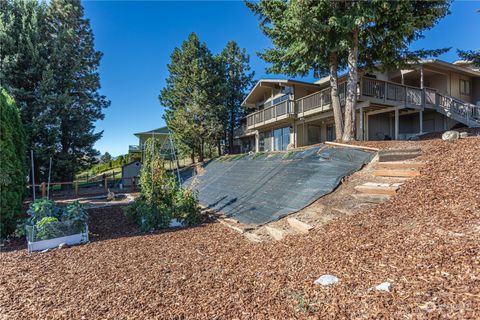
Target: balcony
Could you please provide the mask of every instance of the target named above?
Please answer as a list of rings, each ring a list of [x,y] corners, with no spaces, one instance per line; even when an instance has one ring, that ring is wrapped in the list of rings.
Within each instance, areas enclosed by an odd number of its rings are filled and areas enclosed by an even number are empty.
[[[247,129],[251,130],[257,128],[266,126],[273,123],[283,122],[284,121],[295,117],[296,113],[295,108],[295,100],[285,100],[262,110],[253,113],[247,116]]]

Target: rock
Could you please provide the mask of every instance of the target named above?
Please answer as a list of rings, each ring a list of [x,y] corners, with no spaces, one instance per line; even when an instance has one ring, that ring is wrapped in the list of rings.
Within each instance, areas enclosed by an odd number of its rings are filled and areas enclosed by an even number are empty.
[[[111,189],[108,189],[107,198],[108,202],[109,201],[115,200],[115,193],[111,191],[109,190]]]
[[[336,276],[330,275],[322,275],[321,277],[314,281],[314,284],[317,284],[323,286],[329,286],[335,284],[339,282],[339,280]]]
[[[468,136],[468,132],[461,132],[459,137],[462,139],[469,137]]]
[[[390,292],[391,287],[391,283],[389,282],[384,282],[380,284],[376,286],[375,285],[375,290],[380,291]]]
[[[447,131],[442,134],[442,140],[447,141],[455,141],[459,139],[460,137],[460,133],[458,131],[450,130],[452,131]]]
[[[58,249],[65,249],[69,247],[67,243],[62,243],[58,245]]]
[[[289,143],[287,146],[287,151],[289,151],[295,149],[295,147],[294,143]]]

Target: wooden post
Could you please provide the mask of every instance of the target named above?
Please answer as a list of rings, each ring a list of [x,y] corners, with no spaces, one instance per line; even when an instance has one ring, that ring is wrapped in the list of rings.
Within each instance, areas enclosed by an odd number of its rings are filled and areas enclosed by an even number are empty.
[[[42,198],[46,197],[46,184],[47,183],[43,182],[41,184],[41,192]]]
[[[132,177],[131,185],[132,187],[132,191],[135,191],[136,189],[136,177]]]
[[[108,189],[108,177],[105,177],[105,185],[104,186],[106,192]]]
[[[394,125],[395,131],[395,140],[398,140],[399,138],[399,109],[397,108],[395,108],[395,115],[394,119],[395,127]]]

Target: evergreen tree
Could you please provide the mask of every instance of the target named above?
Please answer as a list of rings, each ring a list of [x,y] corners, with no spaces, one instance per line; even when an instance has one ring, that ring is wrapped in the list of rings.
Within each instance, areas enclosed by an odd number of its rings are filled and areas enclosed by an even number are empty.
[[[160,92],[159,99],[162,105],[166,108],[165,119],[170,130],[176,146],[180,153],[185,156],[189,154],[194,162],[194,154],[199,154],[199,160],[203,161],[205,146],[219,139],[224,132],[222,120],[223,115],[222,98],[223,85],[222,80],[222,70],[217,60],[208,49],[205,44],[200,41],[195,33],[191,33],[188,38],[182,44],[180,48],[175,48],[171,56],[171,61],[168,65],[169,75],[166,86]]]
[[[112,159],[111,155],[107,152],[106,152],[101,156],[100,161],[100,163],[104,164],[108,163],[113,160]]]
[[[26,193],[27,161],[26,160],[26,145],[25,134],[18,110],[13,99],[7,93],[4,89],[0,87],[0,189],[0,237],[4,238],[13,232],[21,212],[24,197]]]
[[[460,57],[461,58],[468,61],[471,61],[473,65],[480,68],[480,50],[457,50],[457,52]]]
[[[94,122],[103,118],[102,109],[110,105],[105,97],[97,93],[100,87],[98,70],[101,54],[93,48],[93,34],[88,20],[83,17],[83,8],[78,0],[52,0],[47,4],[34,1],[22,1],[13,0],[2,2],[0,37],[2,48],[0,75],[3,84],[17,101],[21,111],[22,120],[26,129],[28,149],[34,149],[36,174],[39,180],[46,179],[49,158],[53,156],[52,180],[72,180],[75,173],[93,163],[98,152],[93,149],[93,143],[100,138],[102,133],[94,133]]]
[[[233,153],[233,144],[234,130],[238,125],[240,120],[245,114],[241,104],[246,95],[246,90],[251,87],[254,74],[254,72],[250,72],[249,59],[249,55],[233,41],[229,41],[219,56],[224,72],[224,92],[222,93],[224,105],[227,117],[224,121],[226,131],[228,132],[228,137],[230,153]]]
[[[341,127],[336,79],[338,67],[348,69],[347,91],[342,140],[347,141],[355,137],[355,113],[357,94],[358,66],[370,69],[396,67],[401,66],[427,56],[433,56],[443,53],[446,49],[409,51],[408,46],[415,40],[421,37],[424,30],[433,27],[439,19],[448,14],[449,1],[395,1],[378,0],[368,1],[296,1],[274,0],[247,4],[261,19],[261,28],[272,40],[274,48],[265,51],[260,57],[273,64],[271,71],[304,75],[312,70],[317,74],[331,74],[332,99],[338,138]]]

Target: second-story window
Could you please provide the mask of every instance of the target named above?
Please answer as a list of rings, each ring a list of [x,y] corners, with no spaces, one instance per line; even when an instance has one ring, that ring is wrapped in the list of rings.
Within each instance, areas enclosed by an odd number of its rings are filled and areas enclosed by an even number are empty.
[[[460,79],[460,94],[465,95],[470,95],[471,93],[471,82],[468,80]]]

